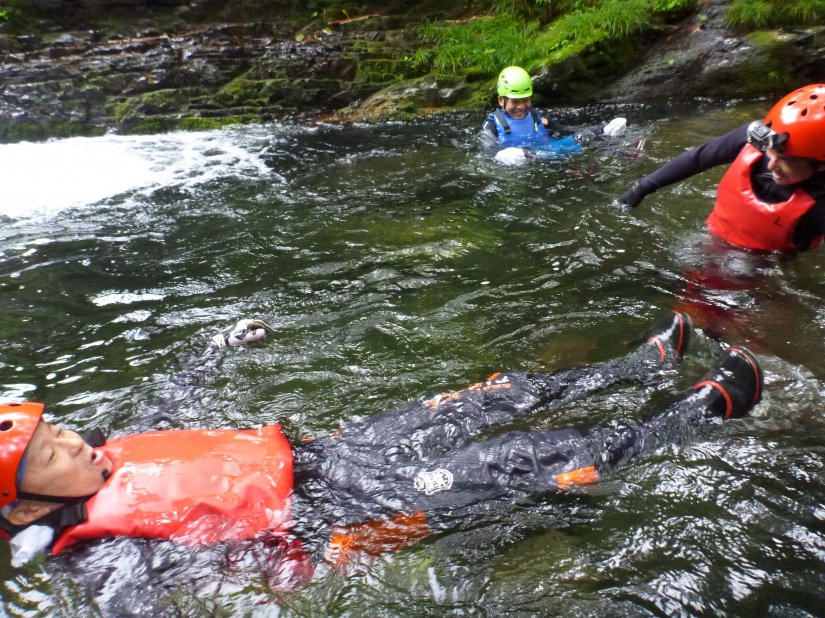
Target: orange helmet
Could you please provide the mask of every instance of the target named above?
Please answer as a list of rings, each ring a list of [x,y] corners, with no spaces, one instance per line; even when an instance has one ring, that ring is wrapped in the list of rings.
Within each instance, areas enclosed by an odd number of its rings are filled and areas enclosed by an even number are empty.
[[[788,138],[784,145],[783,155],[825,161],[825,84],[810,84],[792,92],[776,103],[765,118],[765,124],[778,134],[787,134]]]
[[[40,403],[27,402],[0,404],[0,508],[13,503],[17,498],[17,480],[18,470],[26,449],[43,413],[44,405]]]

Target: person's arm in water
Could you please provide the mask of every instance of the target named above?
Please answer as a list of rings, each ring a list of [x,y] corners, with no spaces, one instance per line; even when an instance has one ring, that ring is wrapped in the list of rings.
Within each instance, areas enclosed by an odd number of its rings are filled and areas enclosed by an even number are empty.
[[[562,123],[555,119],[546,117],[542,115],[542,122],[550,135],[557,139],[568,136],[572,136],[575,141],[580,145],[585,146],[595,141],[603,141],[607,138],[621,135],[625,132],[626,124],[626,118],[615,118],[606,124],[599,124],[582,127],[574,127]]]
[[[498,131],[495,123],[492,119],[488,117],[483,123],[480,131],[480,135],[484,137],[490,137],[495,140],[498,136]]]
[[[151,413],[141,417],[137,432],[152,430],[166,424],[176,426],[173,413],[180,403],[191,398],[195,390],[203,384],[207,377],[219,370],[224,358],[223,352],[228,348],[245,346],[253,342],[258,341],[275,332],[269,325],[259,319],[242,319],[233,326],[229,327],[212,337],[203,353],[193,357],[182,365],[181,369],[170,378],[168,386],[160,397],[153,402]]]
[[[636,182],[631,189],[622,194],[617,200],[618,204],[627,208],[632,208],[638,205],[645,197],[661,188],[681,181],[714,167],[732,163],[747,143],[747,125],[743,125],[724,135],[713,139],[676,157],[649,175]]]
[[[542,114],[541,117],[542,123],[551,135],[562,135],[567,136],[575,133],[577,129],[568,125],[564,124],[553,118],[550,118]]]

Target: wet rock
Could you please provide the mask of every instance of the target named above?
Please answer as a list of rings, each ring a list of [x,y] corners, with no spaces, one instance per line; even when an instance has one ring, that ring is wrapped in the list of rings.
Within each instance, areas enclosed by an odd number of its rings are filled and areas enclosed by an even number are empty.
[[[343,15],[320,26],[320,19],[300,29],[281,20],[193,25],[176,16],[174,29],[136,19],[133,31],[101,32],[77,22],[65,31],[41,36],[0,36],[0,93],[0,141],[47,134],[55,127],[93,133],[108,130],[167,130],[176,126],[203,127],[222,118],[228,122],[281,119],[338,112],[347,117],[367,118],[418,114],[446,107],[476,107],[492,102],[492,76],[472,73],[451,79],[423,76],[410,60],[416,53],[415,37],[408,28],[423,16],[393,16],[391,11],[420,5],[396,0],[354,18]],[[537,97],[546,101],[669,98],[674,92],[726,96],[786,90],[803,79],[822,80],[825,63],[825,27],[742,36],[727,29],[723,15],[732,0],[706,0],[699,13],[672,27],[654,29],[642,35],[600,44],[537,72],[533,81]],[[100,11],[131,9],[136,16],[160,5],[176,6],[175,16],[209,13],[210,2],[200,0],[30,0],[56,15],[84,9]],[[432,3],[441,18],[453,18],[457,10]]]
[[[691,16],[680,23],[671,36],[658,42],[646,50],[642,63],[606,89],[604,98],[626,100],[660,99],[671,97],[674,92],[715,97],[759,95],[779,95],[807,80],[821,80],[825,75],[822,68],[825,55],[818,41],[825,27],[802,29],[795,31],[764,31],[743,35],[730,30],[723,18],[731,2],[727,0],[709,0],[700,13]]]

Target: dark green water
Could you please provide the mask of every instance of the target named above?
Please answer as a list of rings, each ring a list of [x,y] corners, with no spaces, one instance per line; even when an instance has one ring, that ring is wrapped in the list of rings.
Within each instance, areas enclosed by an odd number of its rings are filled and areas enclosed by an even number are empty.
[[[592,150],[566,161],[537,161],[520,168],[500,167],[478,148],[473,137],[480,118],[456,116],[409,123],[289,130],[278,127],[247,127],[212,133],[0,146],[5,178],[0,190],[0,396],[45,401],[50,419],[81,431],[99,425],[116,435],[141,429],[169,390],[170,378],[203,349],[211,335],[245,316],[265,318],[278,333],[247,351],[230,349],[222,366],[178,405],[168,427],[237,428],[280,422],[296,437],[318,434],[425,394],[460,388],[501,369],[540,370],[604,360],[624,353],[650,320],[677,305],[691,313],[699,330],[687,359],[663,384],[616,389],[525,423],[534,428],[589,424],[650,414],[700,377],[726,344],[746,345],[758,355],[766,373],[766,396],[752,418],[727,425],[633,465],[596,487],[564,494],[340,573],[322,564],[308,587],[285,594],[270,589],[267,548],[256,545],[194,549],[164,543],[118,539],[14,570],[5,547],[0,550],[4,608],[7,615],[309,616],[528,615],[603,616],[748,615],[822,616],[825,584],[825,425],[821,409],[825,361],[825,250],[784,261],[719,247],[703,231],[721,169],[654,194],[632,213],[615,211],[609,203],[638,177],[685,149],[761,115],[770,105],[700,102],[680,110],[645,107],[570,111],[567,120],[586,122],[623,114],[631,123],[623,147],[647,137],[647,152],[639,158]]]

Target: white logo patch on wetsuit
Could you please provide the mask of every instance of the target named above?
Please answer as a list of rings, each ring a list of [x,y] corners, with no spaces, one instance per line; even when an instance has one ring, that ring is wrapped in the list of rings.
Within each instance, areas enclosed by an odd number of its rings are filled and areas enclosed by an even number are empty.
[[[430,472],[421,472],[414,478],[414,487],[418,492],[423,492],[427,495],[431,495],[437,492],[450,489],[453,483],[453,476],[451,472],[445,469],[437,469]]]

